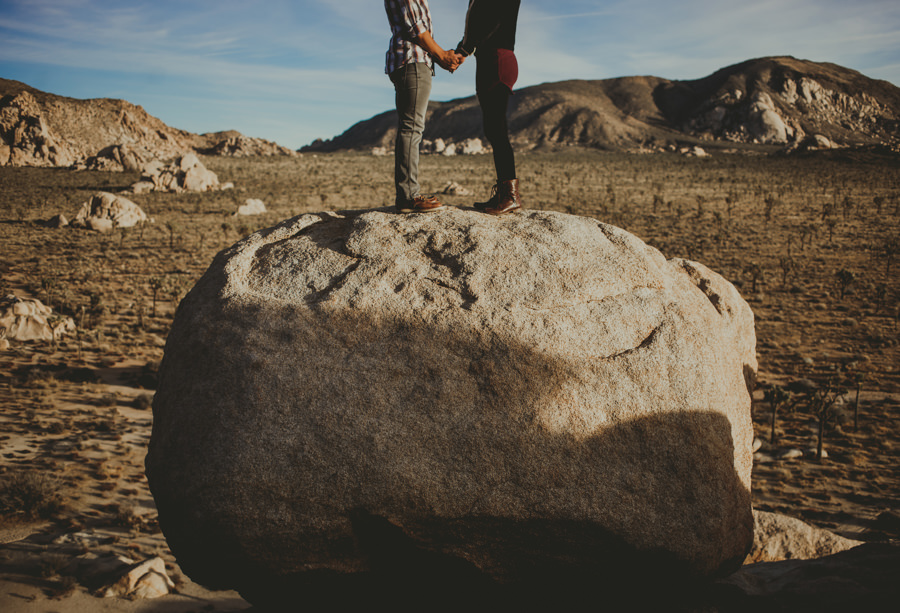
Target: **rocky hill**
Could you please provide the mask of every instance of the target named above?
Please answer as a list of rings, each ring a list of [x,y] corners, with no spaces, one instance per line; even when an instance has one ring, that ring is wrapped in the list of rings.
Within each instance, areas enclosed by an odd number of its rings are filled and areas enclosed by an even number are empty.
[[[172,158],[191,151],[223,155],[288,155],[294,152],[269,141],[246,137],[236,132],[227,132],[199,135],[170,127],[138,106],[122,100],[108,99],[81,100],[45,93],[18,81],[0,79],[0,165],[31,166],[79,166],[103,168],[121,168],[144,163],[151,160]]]
[[[564,145],[576,145],[615,150],[659,150],[677,144],[735,145],[758,144],[796,148],[871,145],[900,146],[900,88],[837,65],[783,57],[773,57],[751,60],[725,68],[699,80],[677,81],[645,76],[598,80],[577,80],[543,84],[517,90],[510,103],[510,134],[518,148]],[[455,142],[482,136],[480,114],[475,97],[430,103],[425,139]],[[332,140],[315,142],[302,150],[323,151],[392,147],[395,131],[395,113],[390,111],[357,124]]]

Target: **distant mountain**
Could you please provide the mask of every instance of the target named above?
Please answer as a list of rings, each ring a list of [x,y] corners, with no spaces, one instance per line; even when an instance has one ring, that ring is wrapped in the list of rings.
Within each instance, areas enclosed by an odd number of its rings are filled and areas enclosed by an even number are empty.
[[[227,132],[199,135],[169,127],[160,120],[150,115],[141,107],[122,100],[108,99],[79,100],[46,93],[18,81],[0,79],[0,165],[31,166],[75,166],[120,169],[124,166],[137,165],[152,159],[169,159],[190,151],[223,155],[254,155],[293,154],[291,150],[268,141],[246,137],[236,132]]]
[[[703,144],[707,146],[731,146],[753,144],[776,145],[790,148],[872,145],[885,145],[896,149],[900,143],[900,88],[837,65],[800,60],[790,57],[774,57],[751,60],[725,68],[699,80],[676,81],[646,76],[587,81],[576,80],[544,84],[517,90],[510,104],[510,131],[517,148],[578,145],[613,150],[660,150],[676,144]],[[424,138],[452,143],[482,137],[481,118],[475,96],[446,102],[430,103]],[[396,127],[396,112],[390,111],[358,123],[331,140],[314,142],[301,151],[365,150],[376,147],[392,148]]]

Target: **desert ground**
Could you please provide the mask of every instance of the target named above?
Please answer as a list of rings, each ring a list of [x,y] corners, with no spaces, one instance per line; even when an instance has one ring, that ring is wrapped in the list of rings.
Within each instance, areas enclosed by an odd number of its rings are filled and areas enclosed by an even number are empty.
[[[205,193],[128,195],[154,222],[106,233],[43,224],[59,212],[69,217],[96,191],[120,192],[138,179],[137,173],[0,167],[0,294],[37,298],[76,323],[76,331],[55,342],[13,342],[0,355],[0,605],[3,611],[238,611],[251,607],[234,592],[208,592],[182,575],[158,528],[154,505],[142,469],[152,422],[150,406],[166,336],[179,300],[199,278],[217,252],[254,231],[303,212],[381,207],[392,204],[392,158],[350,153],[251,158],[204,157],[202,162],[235,189]],[[625,154],[573,149],[553,153],[519,153],[519,172],[525,206],[589,216],[631,231],[667,256],[698,260],[734,283],[755,312],[759,370],[752,415],[761,444],[752,476],[755,508],[783,513],[861,541],[900,539],[900,281],[900,156],[876,151],[836,151],[790,157],[721,152],[709,157]],[[71,570],[74,557],[119,554],[137,561],[156,555],[162,556],[178,593],[151,601],[95,597],[97,587]],[[490,156],[423,157],[421,173],[425,190],[441,193],[451,181],[472,195],[443,195],[444,202],[461,207],[488,196],[493,171]],[[248,197],[263,200],[269,212],[249,218],[231,215]],[[818,411],[825,415],[823,457],[816,458]],[[779,402],[773,431],[771,389],[795,391]],[[806,379],[834,392],[827,398],[803,390]]]

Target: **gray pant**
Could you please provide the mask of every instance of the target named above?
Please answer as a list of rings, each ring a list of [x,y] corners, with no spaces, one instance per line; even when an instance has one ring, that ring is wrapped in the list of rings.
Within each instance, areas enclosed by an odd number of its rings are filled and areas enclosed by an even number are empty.
[[[405,65],[392,72],[390,78],[395,87],[398,118],[398,129],[395,147],[395,180],[397,201],[408,201],[420,194],[418,179],[419,151],[425,124],[425,116],[432,85],[432,69],[422,62],[413,62]]]

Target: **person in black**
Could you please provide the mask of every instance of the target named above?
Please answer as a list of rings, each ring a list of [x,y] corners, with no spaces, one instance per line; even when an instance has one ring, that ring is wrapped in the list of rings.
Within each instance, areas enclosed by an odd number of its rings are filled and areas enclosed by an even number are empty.
[[[513,150],[509,138],[507,120],[508,102],[518,75],[518,66],[514,52],[517,22],[520,0],[470,0],[463,39],[457,47],[456,52],[466,57],[474,53],[476,60],[476,92],[482,112],[484,133],[492,147],[497,180],[489,201],[474,204],[476,209],[495,215],[505,214],[522,207]]]

